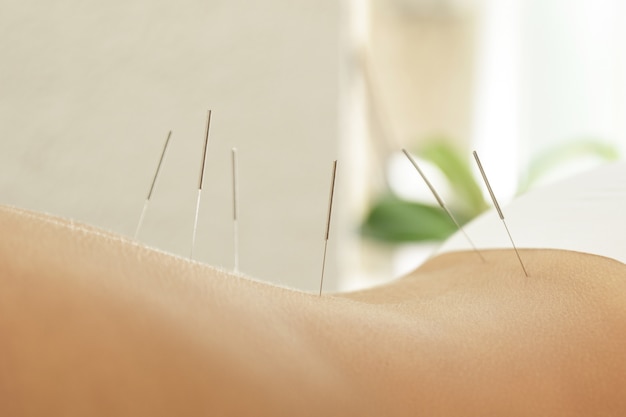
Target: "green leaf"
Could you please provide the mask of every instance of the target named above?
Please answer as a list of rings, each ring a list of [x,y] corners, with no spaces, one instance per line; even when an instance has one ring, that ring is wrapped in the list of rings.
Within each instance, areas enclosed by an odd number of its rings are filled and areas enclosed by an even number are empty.
[[[530,164],[524,179],[519,182],[518,193],[522,193],[528,190],[536,181],[547,173],[563,163],[585,156],[595,156],[602,160],[609,161],[617,160],[619,157],[619,153],[616,147],[610,144],[604,143],[591,139],[581,139],[583,140],[570,141],[550,149],[533,158]]]
[[[454,193],[458,196],[458,201],[467,208],[466,216],[474,217],[486,210],[488,206],[484,199],[481,189],[475,179],[470,168],[469,164],[450,143],[445,140],[430,140],[420,147],[417,152],[420,157],[435,164],[441,171],[448,180],[453,189]]]
[[[362,235],[387,242],[401,242],[418,241],[443,240],[455,231],[456,227],[445,212],[439,207],[407,201],[391,195],[386,195],[374,204],[361,228]]]

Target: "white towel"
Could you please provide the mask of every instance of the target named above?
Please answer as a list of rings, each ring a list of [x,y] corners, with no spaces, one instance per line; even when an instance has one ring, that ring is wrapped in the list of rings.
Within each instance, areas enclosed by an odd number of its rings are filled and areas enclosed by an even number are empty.
[[[613,258],[626,264],[626,163],[620,162],[603,166],[598,169],[570,178],[555,184],[535,189],[516,199],[507,206],[502,207],[506,223],[518,248],[542,248],[563,249],[589,253]],[[509,238],[496,211],[493,208],[463,227],[479,249],[498,248],[512,248]],[[458,250],[471,250],[471,247],[462,234],[457,233],[452,236],[437,250],[438,254]]]

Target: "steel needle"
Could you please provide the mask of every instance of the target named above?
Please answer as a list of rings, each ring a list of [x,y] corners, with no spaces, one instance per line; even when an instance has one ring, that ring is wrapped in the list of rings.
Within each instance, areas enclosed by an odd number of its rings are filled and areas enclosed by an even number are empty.
[[[238,214],[238,170],[238,159],[237,148],[232,148],[232,182],[233,204],[233,238],[234,268],[234,272],[239,272],[239,259]]]
[[[481,260],[486,261],[482,255],[468,235],[452,213],[448,208],[433,186],[422,171],[415,160],[406,150],[407,149],[402,149],[402,151],[406,156],[418,172],[434,196],[438,203],[441,207],[447,214],[452,220],[458,229],[465,237]]]
[[[325,271],[326,259],[330,230],[332,211],[334,196],[335,182],[336,178],[337,164],[337,160],[333,161],[332,173],[329,202],[327,221],[326,223],[325,240],[323,256],[321,276],[320,283],[319,296],[321,297],[322,293],[324,277]]]
[[[199,176],[199,183],[198,187],[196,208],[195,215],[192,238],[191,250],[190,254],[190,258],[193,259],[196,238],[198,222],[200,208],[201,196],[203,185],[203,181],[206,161],[206,157],[209,139],[209,135],[211,119],[211,110],[209,110],[207,114],[207,121],[205,133],[205,138],[203,151],[202,156],[202,161],[201,168]]]
[[[136,230],[134,236],[135,240],[137,239],[144,220],[145,215],[150,202],[161,167],[164,160],[170,139],[171,139],[172,131],[170,130],[167,136],[161,155],[158,165],[153,178],[152,183],[150,188],[142,210]]]
[[[530,277],[524,265],[518,250],[514,242],[510,232],[508,228],[502,211],[498,203],[494,193],[491,187],[477,153],[476,151],[473,151],[473,155],[475,159],[482,176],[492,200],[500,218],[502,221],[512,245],[515,252],[526,277]]]

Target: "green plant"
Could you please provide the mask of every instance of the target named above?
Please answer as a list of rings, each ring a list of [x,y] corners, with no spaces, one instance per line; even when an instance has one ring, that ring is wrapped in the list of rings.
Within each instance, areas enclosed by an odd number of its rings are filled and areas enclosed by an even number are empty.
[[[457,230],[456,226],[445,212],[438,205],[421,203],[405,200],[395,195],[390,189],[375,200],[361,226],[361,231],[364,236],[381,241],[393,243],[443,240]],[[452,205],[455,217],[460,224],[464,224],[481,213],[489,207],[478,182],[473,175],[468,162],[455,147],[445,140],[435,139],[427,142],[414,152],[417,156],[436,165],[448,181],[457,199]],[[518,186],[518,194],[525,192],[541,178],[558,166],[575,159],[586,156],[593,156],[605,161],[617,160],[618,153],[614,146],[588,139],[569,142],[548,150],[535,157],[530,163]]]

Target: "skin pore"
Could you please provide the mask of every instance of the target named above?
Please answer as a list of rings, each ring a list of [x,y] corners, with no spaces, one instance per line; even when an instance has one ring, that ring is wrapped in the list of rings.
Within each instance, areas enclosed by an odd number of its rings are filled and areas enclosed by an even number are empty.
[[[598,256],[559,250],[525,250],[521,253],[531,277],[526,279],[512,250],[484,251],[485,263],[472,252],[450,253],[433,258],[408,276],[381,287],[348,294],[317,296],[264,284],[150,249],[123,237],[66,220],[0,206],[0,416],[205,416],[209,415],[304,416],[460,416],[553,416],[624,415],[626,408],[626,269],[621,262]]]

